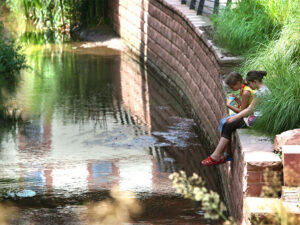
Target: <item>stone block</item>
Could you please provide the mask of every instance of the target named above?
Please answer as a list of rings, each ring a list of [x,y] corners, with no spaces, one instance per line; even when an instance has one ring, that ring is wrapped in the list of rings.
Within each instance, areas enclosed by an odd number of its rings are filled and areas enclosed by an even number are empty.
[[[300,145],[283,145],[282,148],[283,162],[284,168],[283,166],[284,180],[284,185],[287,186],[300,186]]]
[[[274,142],[274,149],[280,151],[283,145],[300,145],[300,129],[296,129],[292,130],[286,131],[280,134],[276,135]]]

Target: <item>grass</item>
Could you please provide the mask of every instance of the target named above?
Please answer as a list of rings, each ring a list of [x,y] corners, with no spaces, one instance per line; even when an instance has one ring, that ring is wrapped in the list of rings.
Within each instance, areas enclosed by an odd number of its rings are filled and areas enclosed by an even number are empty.
[[[215,39],[219,45],[228,49],[231,53],[236,54],[244,54],[250,52],[254,46],[263,44],[277,37],[277,35],[280,30],[280,24],[270,18],[263,7],[256,1],[252,0],[244,0],[238,3],[236,7],[232,9],[230,5],[223,10],[220,14],[213,16],[214,24],[216,28]]]
[[[283,131],[296,128],[300,126],[300,75],[300,24],[298,19],[295,19],[291,24],[284,26],[278,41],[272,41],[261,51],[249,56],[248,57],[241,68],[242,73],[244,74],[253,68],[260,70],[266,70],[268,74],[264,81],[271,91],[271,97],[266,101],[262,101],[258,107],[262,111],[263,115],[255,124],[254,128],[267,134],[274,135],[283,132]]]
[[[243,63],[237,70],[245,75],[249,70],[266,70],[268,74],[264,81],[271,91],[270,98],[260,102],[258,108],[262,111],[263,115],[255,124],[254,128],[264,134],[273,135],[280,133],[284,131],[300,127],[300,60],[300,1],[288,0],[243,0],[238,2],[235,8],[231,7],[227,7],[224,11],[214,17],[216,32],[215,36],[220,45],[228,49],[231,53],[243,55],[245,59]]]

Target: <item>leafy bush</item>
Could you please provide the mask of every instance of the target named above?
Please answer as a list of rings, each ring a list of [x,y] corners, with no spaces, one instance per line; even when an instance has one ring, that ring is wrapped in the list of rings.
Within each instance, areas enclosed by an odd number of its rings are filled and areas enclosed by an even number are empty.
[[[11,80],[15,78],[18,71],[19,72],[21,69],[26,67],[25,62],[25,56],[19,53],[19,51],[21,47],[17,45],[15,45],[15,42],[7,39],[3,37],[2,33],[0,33],[0,75],[1,77],[6,79],[6,80],[10,79]],[[2,24],[0,24],[0,27],[2,27]]]

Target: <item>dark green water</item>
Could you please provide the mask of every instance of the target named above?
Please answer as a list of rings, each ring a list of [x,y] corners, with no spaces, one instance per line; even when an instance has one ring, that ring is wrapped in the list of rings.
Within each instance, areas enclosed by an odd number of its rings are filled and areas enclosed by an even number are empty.
[[[15,126],[8,131],[3,129],[0,134],[1,139],[0,156],[0,190],[2,202],[15,204],[19,212],[10,220],[10,224],[94,224],[89,219],[90,208],[85,203],[92,201],[97,202],[107,198],[109,190],[116,185],[120,190],[134,192],[140,200],[144,210],[142,214],[134,219],[134,224],[207,224],[193,202],[179,198],[176,194],[168,177],[170,173],[182,169],[190,173],[194,171],[204,178],[209,188],[219,192],[215,168],[203,168],[199,162],[206,156],[204,140],[199,140],[199,135],[195,130],[196,123],[189,117],[189,112],[177,98],[178,94],[173,90],[169,90],[159,82],[158,75],[147,73],[141,65],[122,52],[97,45],[77,42],[72,44],[58,45],[28,46],[27,52],[28,64],[33,68],[22,72],[22,78],[15,92],[11,95],[12,103],[16,105],[27,118],[26,122]],[[30,192],[34,196],[30,197],[15,196],[25,190]]]

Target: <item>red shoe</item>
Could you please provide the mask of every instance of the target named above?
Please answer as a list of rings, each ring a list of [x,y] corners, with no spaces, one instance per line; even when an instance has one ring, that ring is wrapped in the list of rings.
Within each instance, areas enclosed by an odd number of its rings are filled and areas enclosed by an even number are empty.
[[[209,157],[203,160],[202,159],[202,164],[206,166],[213,166],[225,163],[226,161],[225,159],[215,160],[210,156]]]

